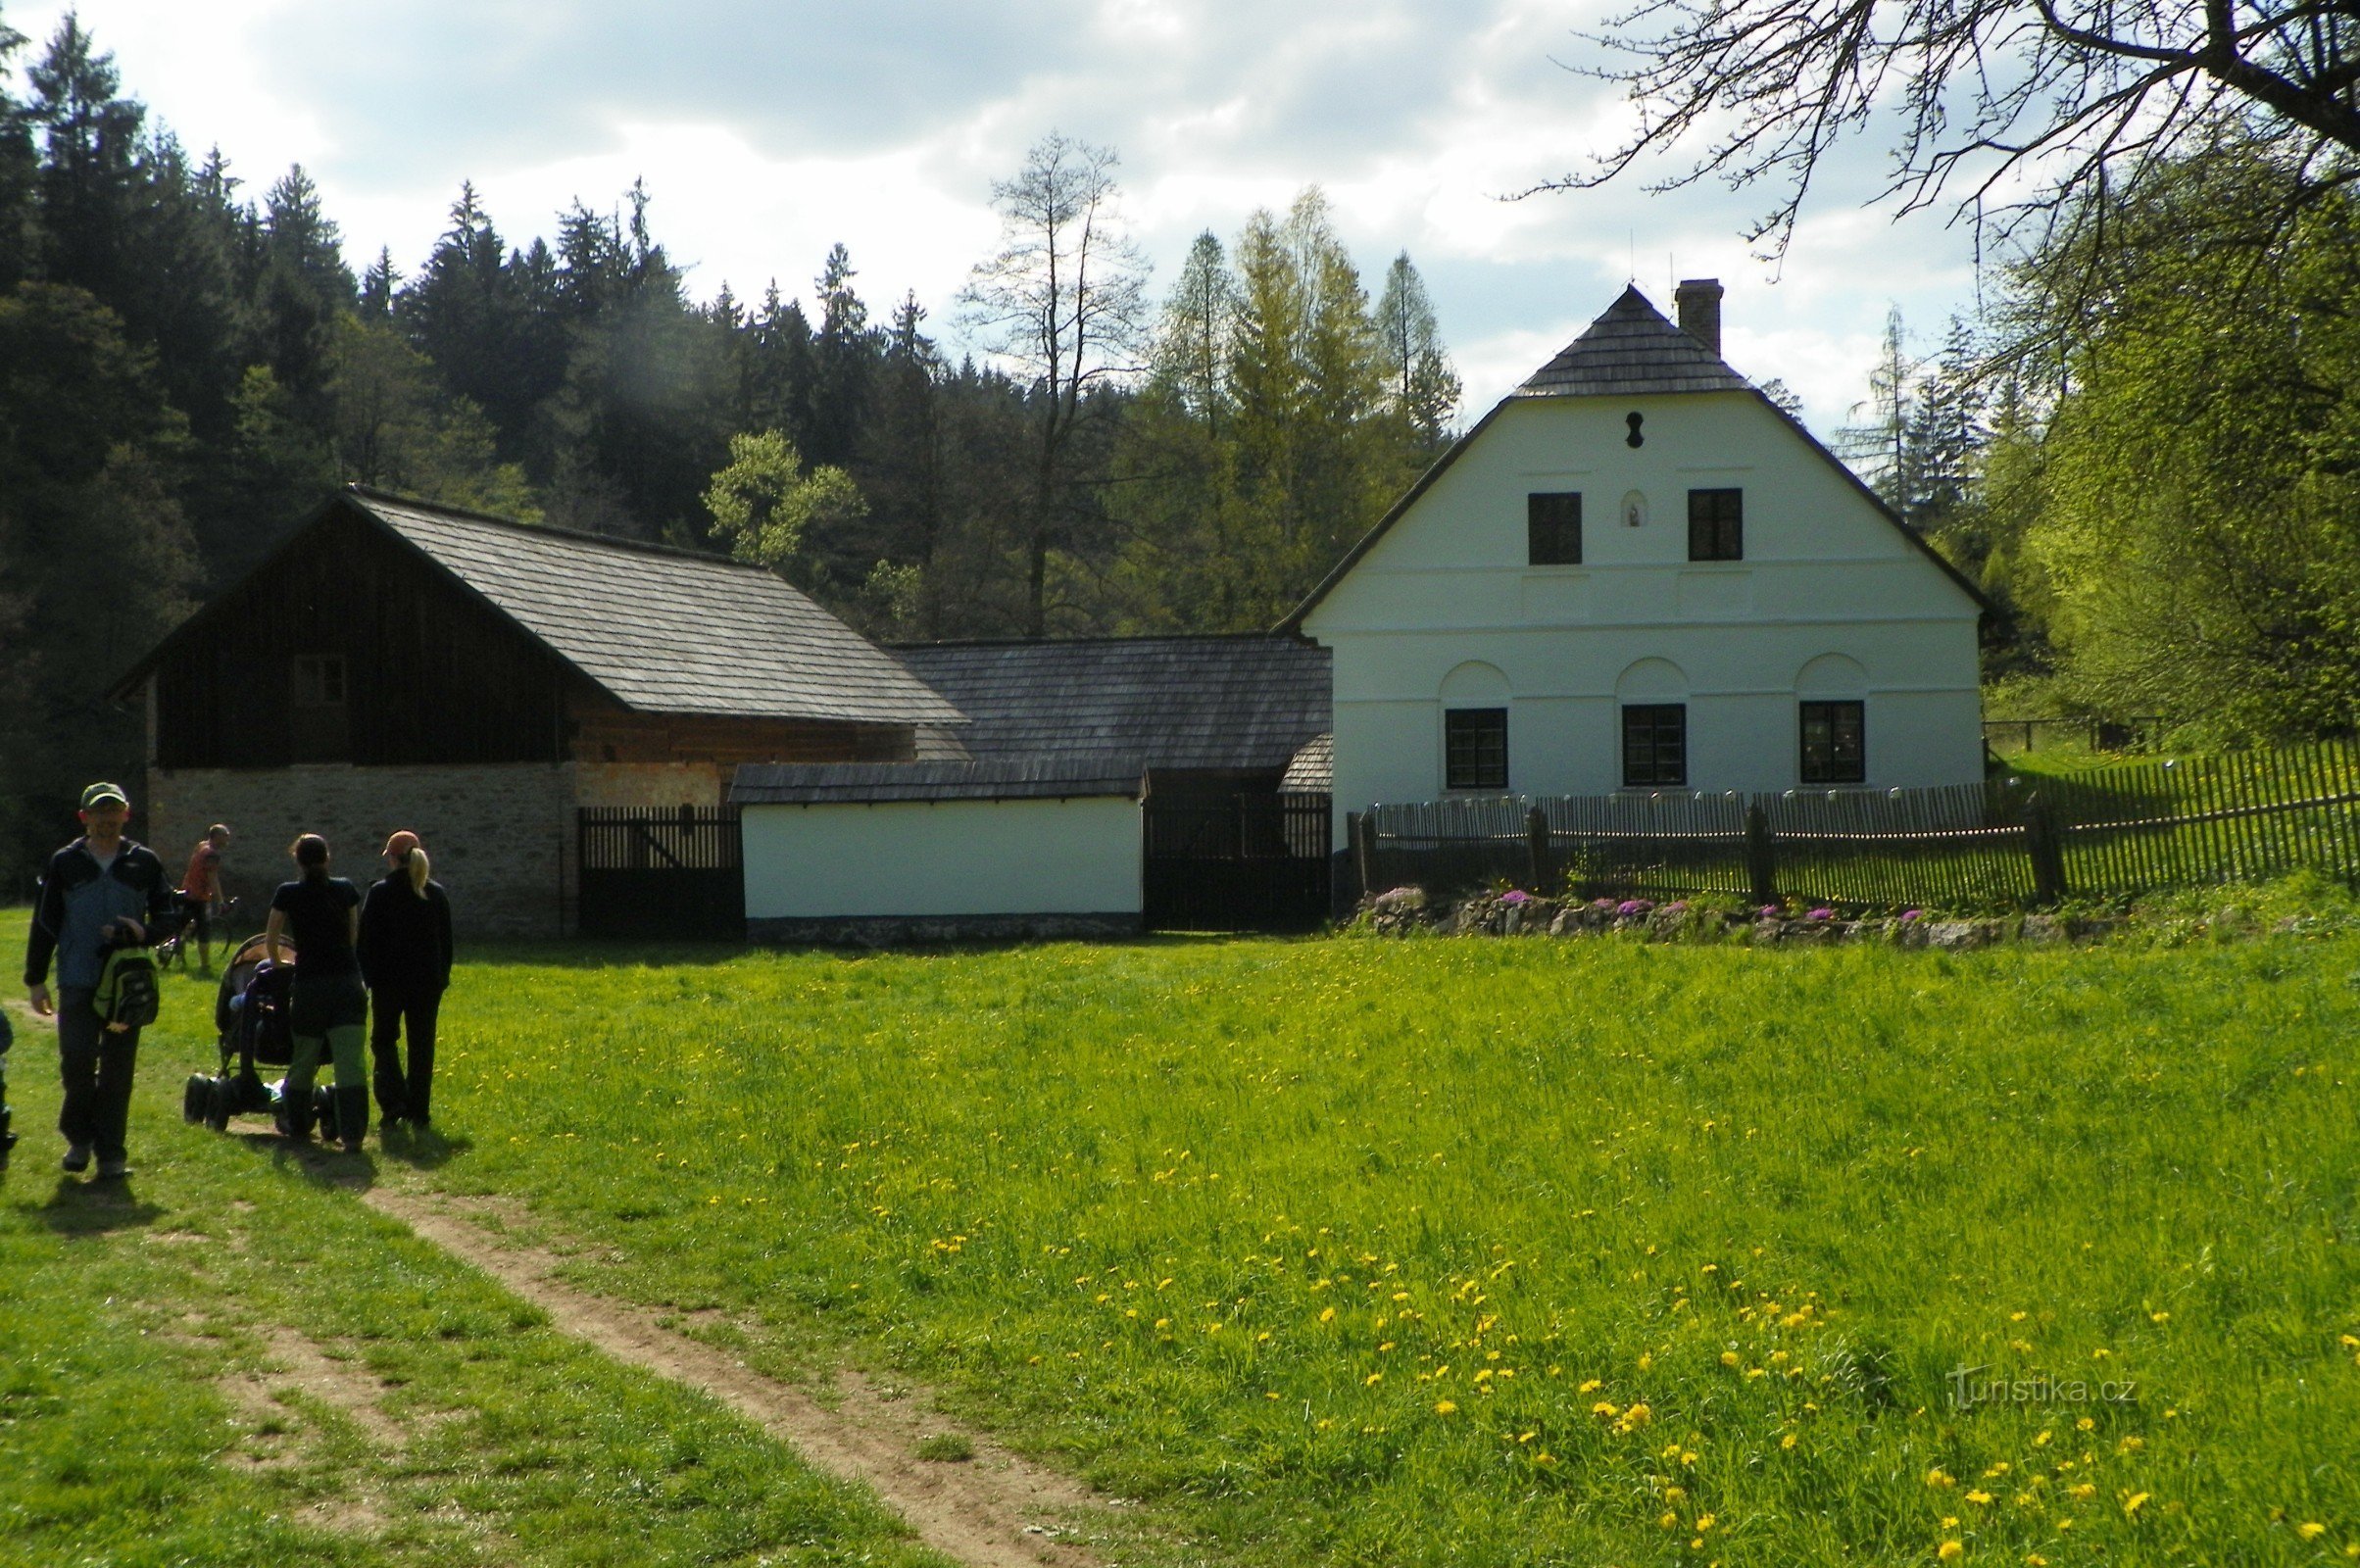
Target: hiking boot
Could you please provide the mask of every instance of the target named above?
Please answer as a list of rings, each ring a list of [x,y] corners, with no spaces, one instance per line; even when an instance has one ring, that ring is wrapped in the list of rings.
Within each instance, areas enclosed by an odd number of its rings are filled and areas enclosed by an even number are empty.
[[[97,1173],[97,1179],[110,1180],[125,1178],[132,1174],[131,1168],[124,1159],[113,1159],[100,1162]]]
[[[91,1148],[84,1144],[71,1144],[62,1160],[62,1168],[69,1173],[78,1174],[88,1168],[91,1160]]]

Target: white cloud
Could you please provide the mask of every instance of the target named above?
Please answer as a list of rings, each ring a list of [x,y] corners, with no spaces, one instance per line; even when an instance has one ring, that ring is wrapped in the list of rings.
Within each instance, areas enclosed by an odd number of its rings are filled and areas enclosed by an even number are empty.
[[[297,161],[316,178],[358,266],[385,245],[405,271],[421,262],[464,179],[473,179],[506,238],[525,243],[575,198],[604,210],[644,177],[655,231],[707,298],[725,280],[750,298],[770,278],[804,296],[830,243],[846,242],[875,313],[913,288],[947,336],[954,294],[996,234],[988,191],[1051,128],[1118,148],[1135,230],[1168,278],[1197,231],[1233,237],[1254,207],[1284,208],[1304,184],[1321,183],[1373,290],[1393,254],[1407,248],[1423,271],[1478,414],[1604,310],[1629,277],[1666,307],[1673,275],[1722,277],[1732,359],[1752,375],[1787,379],[1825,430],[1858,395],[1889,300],[1931,339],[1973,293],[1970,244],[1929,216],[1900,224],[1853,206],[1881,184],[1883,149],[1847,143],[1829,161],[1783,270],[1764,268],[1740,237],[1766,198],[1708,185],[1653,195],[1642,170],[1600,190],[1500,198],[1589,164],[1630,131],[1632,110],[1611,88],[1563,68],[1600,55],[1578,29],[1602,24],[1608,0],[1305,0],[1282,9],[1250,0],[1031,0],[1016,8],[951,0],[415,0],[393,11],[286,0],[78,0],[82,22],[119,60],[125,84],[197,150],[220,144],[254,192]],[[72,0],[42,0],[6,13],[37,49]]]

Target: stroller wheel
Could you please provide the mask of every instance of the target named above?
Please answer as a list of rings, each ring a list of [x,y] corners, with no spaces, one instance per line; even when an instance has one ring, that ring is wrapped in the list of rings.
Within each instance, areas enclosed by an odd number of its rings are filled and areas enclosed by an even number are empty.
[[[207,1119],[211,1107],[215,1079],[201,1074],[192,1074],[184,1086],[183,1108],[184,1123],[192,1124]]]
[[[233,1080],[225,1078],[211,1079],[206,1108],[205,1119],[208,1126],[217,1133],[225,1132],[233,1109]]]

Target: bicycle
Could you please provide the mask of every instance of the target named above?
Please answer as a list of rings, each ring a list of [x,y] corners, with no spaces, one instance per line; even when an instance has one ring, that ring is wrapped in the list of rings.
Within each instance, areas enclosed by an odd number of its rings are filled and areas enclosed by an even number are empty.
[[[176,891],[174,896],[178,903],[180,916],[172,934],[155,945],[154,954],[159,971],[176,966],[185,973],[185,949],[193,922],[192,906],[185,895]],[[240,901],[233,896],[218,905],[210,914],[211,920],[225,921],[233,914]]]

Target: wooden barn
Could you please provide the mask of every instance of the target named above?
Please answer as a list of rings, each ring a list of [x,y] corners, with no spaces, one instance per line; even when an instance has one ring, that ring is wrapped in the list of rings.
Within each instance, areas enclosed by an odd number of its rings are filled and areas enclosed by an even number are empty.
[[[120,681],[117,697],[146,702],[150,751],[138,831],[173,865],[212,821],[235,830],[229,885],[252,901],[232,924],[261,926],[260,900],[288,873],[284,848],[302,830],[327,836],[340,872],[365,881],[389,831],[413,828],[428,846],[463,926],[476,932],[550,935],[612,927],[615,912],[645,914],[645,885],[630,875],[678,858],[704,819],[721,815],[729,778],[740,763],[890,761],[915,758],[917,732],[956,733],[963,715],[891,658],[767,569],[692,552],[533,526],[352,487],[328,500],[267,561],[172,632]],[[734,928],[739,917],[699,893],[676,912]],[[659,808],[685,830],[660,839],[635,826]],[[712,879],[735,905],[735,860]]]

